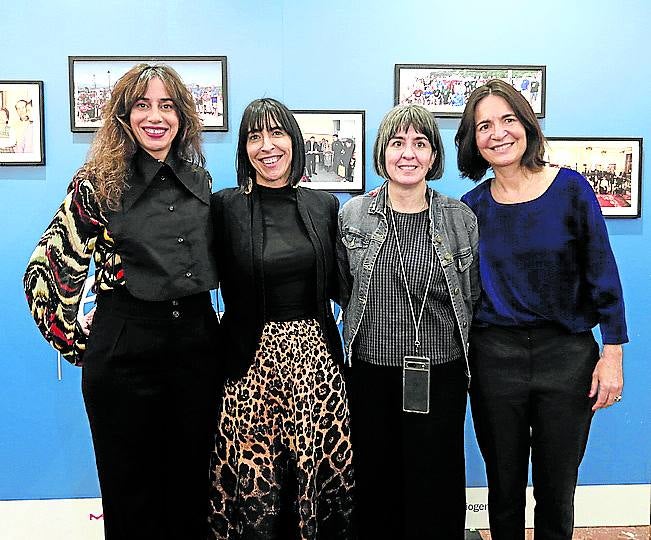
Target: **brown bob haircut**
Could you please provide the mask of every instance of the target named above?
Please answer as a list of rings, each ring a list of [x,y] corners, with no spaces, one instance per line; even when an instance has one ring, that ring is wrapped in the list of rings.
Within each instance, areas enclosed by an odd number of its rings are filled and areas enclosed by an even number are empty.
[[[484,98],[490,95],[494,95],[503,98],[512,109],[515,115],[525,128],[527,146],[521,161],[522,166],[531,171],[539,171],[544,164],[545,139],[534,112],[529,103],[518,90],[508,83],[499,79],[492,79],[472,92],[466,105],[454,140],[457,148],[457,164],[462,176],[477,181],[482,179],[490,167],[490,163],[481,156],[476,141],[475,111],[478,103]]]
[[[388,180],[389,176],[386,167],[386,149],[391,139],[400,131],[407,131],[411,126],[417,132],[426,136],[435,154],[434,162],[426,175],[426,180],[438,179],[442,177],[444,168],[444,151],[439,130],[432,113],[422,106],[414,104],[396,106],[387,113],[380,124],[374,146],[374,165],[376,173],[383,178]]]
[[[250,132],[275,127],[281,128],[290,136],[292,143],[292,157],[290,174],[288,182],[291,186],[295,186],[300,182],[305,166],[305,147],[302,133],[292,112],[283,103],[271,98],[261,98],[250,103],[244,111],[239,129],[237,153],[237,181],[241,191],[249,194],[255,184],[256,172],[248,157],[247,150],[247,139]]]

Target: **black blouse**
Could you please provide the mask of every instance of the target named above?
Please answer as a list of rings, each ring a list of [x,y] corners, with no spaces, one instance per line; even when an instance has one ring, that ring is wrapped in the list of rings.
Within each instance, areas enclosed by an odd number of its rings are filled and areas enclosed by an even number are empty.
[[[75,175],[69,187],[67,195],[33,252],[24,277],[24,286],[31,313],[41,333],[72,364],[81,364],[87,338],[76,323],[92,255],[95,265],[94,291],[99,292],[126,286],[131,294],[143,300],[163,300],[172,299],[217,288],[216,262],[211,250],[213,241],[212,222],[209,218],[211,179],[207,170],[170,157],[162,163],[144,152],[139,152],[134,158],[132,175],[128,179],[129,189],[124,192],[121,209],[116,212],[103,211],[96,202],[94,180],[82,170]]]
[[[298,212],[295,189],[290,186],[279,188],[269,188],[257,186],[260,197],[264,233],[263,256],[263,271],[265,287],[265,320],[284,321],[311,318],[316,315],[316,256],[304,225]]]
[[[213,240],[212,223],[209,217],[210,209],[211,182],[209,174],[203,169],[169,157],[163,162],[155,159],[145,152],[139,151],[134,160],[134,171],[129,180],[129,189],[124,193],[120,211],[109,214],[107,230],[115,242],[116,251],[120,254],[126,280],[126,287],[133,296],[148,301],[168,300],[194,294],[216,288],[218,282],[215,260],[211,251]]]

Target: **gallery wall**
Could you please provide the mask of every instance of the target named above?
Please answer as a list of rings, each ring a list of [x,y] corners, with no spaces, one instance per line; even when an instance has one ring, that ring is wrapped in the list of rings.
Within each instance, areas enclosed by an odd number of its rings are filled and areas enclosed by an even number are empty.
[[[0,360],[0,499],[97,497],[98,488],[86,418],[80,392],[80,370],[64,363],[61,381],[57,377],[57,355],[41,338],[29,316],[21,287],[22,273],[32,249],[62,199],[71,176],[83,161],[93,135],[69,132],[68,55],[227,55],[230,132],[205,134],[207,165],[219,188],[235,185],[234,162],[237,126],[245,105],[261,95],[278,98],[294,109],[362,109],[366,111],[366,180],[369,190],[380,183],[369,162],[378,125],[384,113],[393,105],[393,66],[397,63],[531,64],[547,65],[547,105],[542,127],[548,136],[641,137],[651,146],[648,91],[651,86],[651,58],[648,54],[651,7],[647,0],[593,0],[536,2],[507,0],[497,3],[473,0],[442,1],[330,0],[322,2],[230,0],[177,0],[91,2],[34,0],[4,9],[0,21],[1,49],[0,79],[44,80],[46,165],[41,167],[0,167]],[[649,315],[651,270],[650,191],[645,185],[651,171],[648,151],[643,158],[642,218],[607,221],[624,288],[631,343],[625,346],[625,386],[623,402],[596,415],[580,478],[580,484],[650,484],[650,433],[651,387]],[[458,176],[453,139],[459,120],[443,118],[440,123],[447,158],[445,175],[435,188],[457,198],[473,186]],[[485,486],[484,471],[469,421],[467,427],[468,486]]]

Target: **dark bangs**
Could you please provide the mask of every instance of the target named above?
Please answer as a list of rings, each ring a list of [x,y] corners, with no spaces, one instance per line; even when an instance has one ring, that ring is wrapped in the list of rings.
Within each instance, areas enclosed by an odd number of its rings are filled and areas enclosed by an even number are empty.
[[[276,127],[283,129],[290,137],[292,142],[292,158],[290,175],[288,181],[290,185],[295,186],[300,182],[305,166],[305,153],[303,137],[299,127],[294,116],[288,108],[280,102],[271,98],[264,98],[252,101],[244,111],[240,125],[238,138],[237,161],[236,165],[238,185],[244,192],[249,192],[255,183],[256,172],[249,160],[246,147],[249,133],[253,131],[259,131]]]

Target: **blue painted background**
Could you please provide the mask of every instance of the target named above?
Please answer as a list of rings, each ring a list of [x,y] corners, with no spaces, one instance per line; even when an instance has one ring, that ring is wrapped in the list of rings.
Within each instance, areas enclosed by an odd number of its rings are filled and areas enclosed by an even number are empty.
[[[379,185],[369,161],[380,118],[393,104],[393,66],[397,63],[538,64],[547,65],[547,115],[541,125],[548,136],[637,136],[651,144],[649,115],[651,6],[646,0],[546,1],[503,0],[498,3],[473,0],[442,1],[326,0],[321,2],[230,0],[151,1],[117,0],[106,2],[32,0],[29,4],[11,3],[0,18],[0,79],[44,80],[47,167],[0,167],[0,332],[0,499],[97,497],[98,489],[88,428],[80,393],[80,370],[64,364],[63,381],[56,381],[56,355],[40,337],[29,316],[20,286],[23,270],[32,249],[62,199],[71,176],[84,159],[92,135],[69,132],[67,55],[224,55],[228,56],[230,132],[205,134],[207,165],[219,188],[233,185],[236,132],[241,113],[248,101],[261,96],[277,97],[294,109],[363,109],[367,111],[367,188]],[[651,482],[649,413],[651,406],[649,307],[651,300],[651,247],[649,189],[642,187],[642,219],[607,221],[614,250],[619,263],[626,297],[631,343],[625,347],[625,400],[618,406],[597,414],[580,477],[581,484],[627,484]],[[436,188],[457,197],[472,187],[470,182],[458,179],[453,142],[458,120],[447,119],[440,121],[447,159],[446,173]],[[486,485],[483,468],[469,423],[467,427],[468,485]],[[648,151],[644,157],[643,178],[650,176]]]

